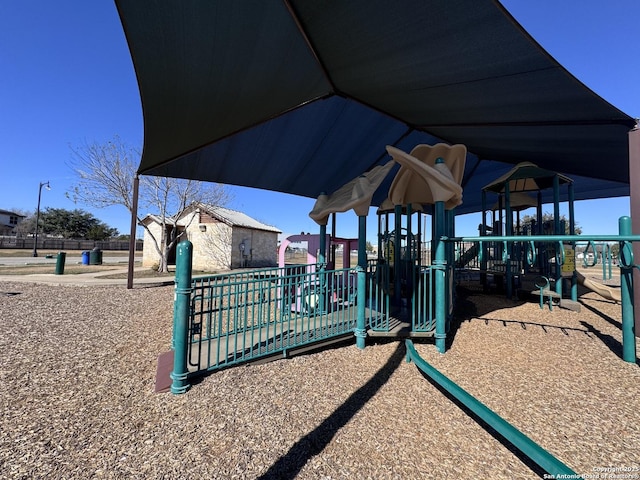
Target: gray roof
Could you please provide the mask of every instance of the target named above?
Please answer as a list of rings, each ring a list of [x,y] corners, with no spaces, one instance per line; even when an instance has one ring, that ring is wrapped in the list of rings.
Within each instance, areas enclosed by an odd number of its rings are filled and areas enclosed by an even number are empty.
[[[281,230],[273,226],[261,222],[241,212],[223,207],[210,205],[201,203],[194,203],[185,210],[181,216],[191,212],[197,208],[204,210],[212,216],[230,226],[240,227],[277,233],[281,233]],[[141,223],[150,220],[157,223],[161,223],[161,216],[153,214],[148,214],[142,219]],[[165,218],[165,224],[172,225],[180,220],[174,216]]]
[[[14,215],[20,217],[25,218],[26,216],[15,212],[6,210],[0,209],[0,214],[7,215]]]
[[[234,210],[226,208],[201,204],[200,207],[204,209],[213,216],[217,218],[230,226],[234,226],[267,231],[278,233],[282,231],[273,226],[261,222],[250,217],[244,213]]]

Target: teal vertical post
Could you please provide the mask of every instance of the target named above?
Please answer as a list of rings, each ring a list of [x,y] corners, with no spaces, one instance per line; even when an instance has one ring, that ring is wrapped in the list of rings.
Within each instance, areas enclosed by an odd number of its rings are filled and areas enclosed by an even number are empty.
[[[317,261],[318,272],[318,306],[321,312],[325,312],[325,287],[326,283],[325,279],[326,261],[326,252],[327,248],[326,241],[326,225],[320,225],[320,230],[319,249]]]
[[[624,242],[619,251],[619,262],[621,274],[622,327],[623,360],[632,363],[636,363],[636,350],[634,316],[633,266],[634,261],[631,242]],[[631,217],[624,216],[619,218],[619,235],[632,235],[632,230]]]
[[[186,392],[190,386],[187,382],[188,369],[187,364],[189,333],[189,320],[192,284],[192,243],[188,241],[178,243],[177,249],[175,284],[173,335],[174,363],[171,375],[172,383],[170,390],[172,394],[181,394]]]
[[[378,219],[378,241],[377,246],[378,244],[377,255],[378,259],[377,263],[377,267],[378,267],[380,263],[380,259],[383,258],[384,254],[383,249],[383,243],[382,238],[383,234],[382,225],[382,214],[378,214],[377,221]]]
[[[406,269],[404,275],[406,276],[405,281],[407,288],[407,311],[412,313],[413,309],[412,305],[414,294],[414,283],[415,261],[413,253],[412,216],[412,206],[409,202],[406,207],[406,227],[407,231],[406,250],[406,256],[405,261]]]
[[[569,235],[575,235],[575,214],[574,210],[575,196],[573,183],[569,183],[568,187],[569,203]],[[572,274],[571,283],[571,301],[577,301],[578,291],[577,272],[575,268]],[[572,242],[572,247],[574,258],[574,264],[575,262],[575,242]]]
[[[546,249],[545,244],[538,243],[536,246],[538,251],[538,266],[540,274],[544,276],[548,276],[548,264],[546,264]],[[536,231],[538,235],[544,235],[544,226],[542,208],[542,194],[540,190],[537,193],[537,205],[536,209],[537,229]]]
[[[506,250],[505,273],[505,279],[506,295],[508,299],[512,299],[513,295],[513,285],[512,262],[513,243],[509,242],[505,246]],[[507,236],[511,236],[513,232],[512,214],[509,182],[505,183],[505,231]]]
[[[454,290],[451,288],[455,280],[455,276],[452,280],[455,270],[455,246],[454,242],[449,241],[445,243],[445,258],[446,262],[445,273],[445,283],[446,327],[445,331],[448,332],[450,328],[450,323],[452,315],[452,309],[451,307],[454,301]],[[453,208],[449,210],[445,210],[445,235],[450,238],[455,237],[455,209]]]
[[[561,235],[566,232],[561,231],[559,196],[560,192],[559,191],[559,176],[555,174],[553,184],[554,210],[554,235]],[[562,293],[563,287],[561,267],[560,262],[563,252],[556,251],[556,264],[555,262],[556,273],[555,277],[556,281],[555,288],[557,293],[562,297]]]
[[[401,240],[402,218],[402,205],[395,205],[394,212],[394,223],[395,227],[394,232],[394,263],[393,267],[394,277],[394,303],[397,307],[401,307],[402,302],[401,299]]]
[[[418,263],[417,261],[418,272],[423,263],[422,260],[423,243],[422,236],[422,215],[421,210],[418,210],[417,215],[417,257]]]
[[[486,291],[488,289],[487,278],[487,269],[488,265],[487,261],[488,251],[487,246],[487,242],[482,242],[479,246],[480,252],[479,250],[480,264],[480,278],[481,284]],[[484,189],[482,192],[482,222],[481,222],[479,235],[484,237],[487,233],[486,224],[486,192]]]
[[[356,327],[354,331],[356,338],[356,347],[360,349],[365,349],[366,331],[366,321],[365,317],[366,297],[366,265],[367,261],[366,250],[366,216],[358,216],[359,223],[358,234],[358,264],[356,269],[357,275],[357,314]]]
[[[446,267],[445,252],[445,246],[444,242],[438,239],[436,246],[436,258],[434,262],[435,273],[436,301],[435,311],[436,321],[435,344],[439,353],[445,353],[446,349],[446,295],[446,284],[445,271]],[[436,205],[442,202],[437,202]]]
[[[317,262],[321,269],[326,263],[326,225],[320,225],[320,230],[319,249]]]

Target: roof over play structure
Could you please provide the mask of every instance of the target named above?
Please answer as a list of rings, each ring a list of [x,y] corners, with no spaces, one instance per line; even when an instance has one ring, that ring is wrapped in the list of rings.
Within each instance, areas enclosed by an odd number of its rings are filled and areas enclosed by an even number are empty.
[[[464,195],[459,213],[480,211],[481,188],[510,170],[513,165],[526,161],[573,178],[576,200],[629,195],[628,132],[636,122],[583,85],[540,47],[496,0],[303,0],[187,1],[159,0],[151,4],[134,0],[116,0],[138,79],[143,109],[145,137],[139,174],[197,179],[271,190],[315,198],[323,192],[330,194],[365,171],[390,160],[385,148],[388,144],[409,153],[416,144],[463,143],[469,151],[463,179]],[[373,197],[373,205],[383,203],[397,166]]]

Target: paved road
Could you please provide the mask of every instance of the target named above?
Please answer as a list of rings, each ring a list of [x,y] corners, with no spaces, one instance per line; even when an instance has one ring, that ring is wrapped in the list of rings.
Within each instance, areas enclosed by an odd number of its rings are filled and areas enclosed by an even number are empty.
[[[33,265],[50,264],[55,265],[56,261],[56,255],[51,258],[47,258],[44,255],[36,257],[29,256],[13,257],[4,257],[0,256],[0,265],[3,266]],[[128,256],[109,256],[103,254],[103,263],[113,263],[126,265],[128,261]],[[82,263],[82,258],[81,254],[75,254],[71,255],[67,254],[65,261],[66,265],[73,264],[78,264]],[[136,261],[141,261],[142,257],[141,254],[136,254]]]

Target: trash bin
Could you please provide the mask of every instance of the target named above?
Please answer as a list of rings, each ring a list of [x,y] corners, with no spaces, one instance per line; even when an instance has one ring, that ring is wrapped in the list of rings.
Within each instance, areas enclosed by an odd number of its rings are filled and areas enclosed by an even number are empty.
[[[101,265],[102,263],[102,252],[99,248],[95,247],[90,253],[90,265]]]
[[[82,264],[85,265],[89,265],[90,263],[90,252],[88,251],[83,251],[82,254]]]
[[[57,255],[56,263],[55,272],[56,275],[60,275],[64,274],[64,269],[66,256],[66,252],[59,252]]]

